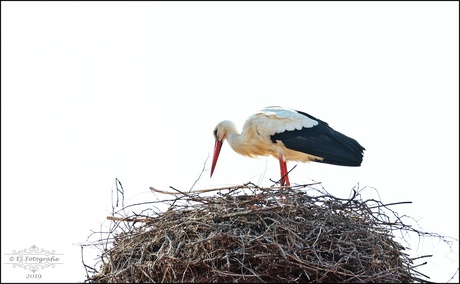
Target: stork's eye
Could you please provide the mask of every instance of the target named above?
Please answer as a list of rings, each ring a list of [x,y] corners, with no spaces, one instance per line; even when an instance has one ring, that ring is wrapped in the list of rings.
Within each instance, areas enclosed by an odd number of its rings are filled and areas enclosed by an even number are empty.
[[[215,138],[217,139],[217,132],[218,132],[217,128],[216,128],[213,133]]]

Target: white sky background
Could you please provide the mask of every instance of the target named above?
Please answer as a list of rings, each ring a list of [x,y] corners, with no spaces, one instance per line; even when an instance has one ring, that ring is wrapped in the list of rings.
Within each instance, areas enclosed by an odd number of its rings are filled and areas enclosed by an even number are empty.
[[[155,200],[148,187],[189,189],[201,173],[206,157],[211,156],[195,189],[237,185],[251,181],[266,187],[279,177],[279,162],[272,157],[253,159],[240,156],[224,144],[213,178],[208,178],[214,141],[211,130],[223,119],[231,119],[241,126],[248,115],[265,106],[280,105],[304,111],[329,123],[331,127],[359,141],[366,149],[362,167],[350,168],[315,163],[299,164],[290,175],[291,182],[301,184],[318,181],[332,194],[346,198],[354,186],[374,188],[364,193],[385,203],[410,201],[414,203],[392,207],[400,214],[413,217],[424,230],[458,239],[459,235],[459,108],[459,2],[319,2],[167,2],[57,2],[1,2],[1,104],[2,282],[30,281],[23,270],[4,264],[4,254],[34,246],[63,253],[63,265],[42,270],[42,282],[55,281],[73,282],[86,280],[78,243],[84,243],[90,233],[110,224],[106,219],[111,210],[111,196],[115,178],[120,180],[125,190],[125,204]],[[452,250],[438,239],[411,237],[411,255],[435,254],[419,271],[439,282],[448,281],[458,270],[458,241],[454,239]],[[99,251],[87,250],[88,265],[95,256]],[[459,282],[458,274],[450,281]]]

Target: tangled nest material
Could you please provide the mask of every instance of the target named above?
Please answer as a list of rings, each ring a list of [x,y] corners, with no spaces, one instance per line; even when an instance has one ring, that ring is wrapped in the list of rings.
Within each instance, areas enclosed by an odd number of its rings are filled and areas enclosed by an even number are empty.
[[[87,275],[87,282],[95,283],[124,282],[246,282],[250,283],[281,282],[308,283],[331,282],[426,282],[426,276],[416,271],[412,260],[404,251],[404,247],[394,240],[393,230],[410,230],[388,206],[376,200],[362,200],[357,192],[350,199],[340,199],[306,185],[287,188],[262,188],[252,184],[238,186],[187,193],[177,191],[165,192],[151,188],[155,192],[171,194],[174,198],[169,200],[170,206],[166,211],[159,211],[151,216],[138,214],[118,217],[114,215],[107,218],[114,222],[114,228],[106,241],[104,250],[100,258],[102,263],[99,270],[94,268],[92,276]],[[213,195],[207,195],[206,191],[214,191]],[[390,219],[396,217],[396,222]]]

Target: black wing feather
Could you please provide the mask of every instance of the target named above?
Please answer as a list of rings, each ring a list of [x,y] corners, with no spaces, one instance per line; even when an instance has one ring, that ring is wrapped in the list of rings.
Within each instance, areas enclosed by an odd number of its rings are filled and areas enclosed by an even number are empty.
[[[324,158],[322,161],[315,161],[317,162],[345,166],[360,166],[362,162],[364,148],[354,139],[347,136],[329,127],[327,123],[305,113],[298,111],[300,113],[318,121],[318,125],[311,128],[303,128],[300,130],[287,131],[275,134],[271,136],[271,140],[274,144],[278,140],[282,141],[285,146],[289,149]]]

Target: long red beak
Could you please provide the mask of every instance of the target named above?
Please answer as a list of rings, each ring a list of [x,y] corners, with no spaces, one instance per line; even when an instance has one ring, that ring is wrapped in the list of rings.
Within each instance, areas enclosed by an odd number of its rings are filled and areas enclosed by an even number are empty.
[[[215,143],[213,158],[212,164],[210,177],[212,177],[213,173],[214,170],[218,159],[221,148],[223,144],[223,141],[216,140]]]

